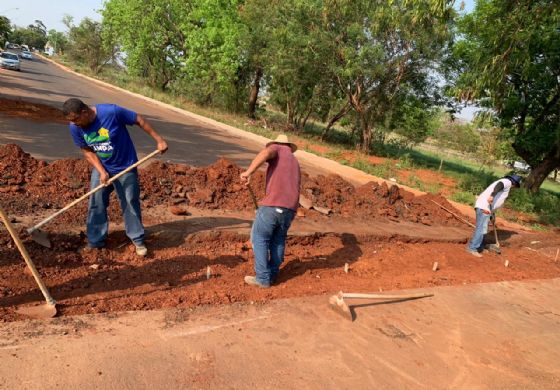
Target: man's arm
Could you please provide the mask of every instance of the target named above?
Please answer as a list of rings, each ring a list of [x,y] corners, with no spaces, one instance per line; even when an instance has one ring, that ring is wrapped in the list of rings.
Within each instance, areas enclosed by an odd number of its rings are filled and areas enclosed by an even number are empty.
[[[88,147],[82,147],[81,150],[84,156],[85,160],[89,162],[100,174],[100,183],[105,184],[109,179],[109,175],[103,166],[98,156]]]
[[[168,150],[168,146],[164,139],[154,130],[150,123],[145,120],[140,114],[137,114],[136,123],[140,127],[156,141],[157,145],[157,149],[162,153]]]
[[[248,169],[240,175],[241,180],[244,184],[248,185],[250,181],[250,176],[263,164],[267,161],[277,157],[277,151],[271,148],[266,148],[259,152],[251,163]]]
[[[487,200],[488,200],[488,204],[491,205],[493,202],[494,198],[498,193],[504,189],[504,185],[501,181],[497,183],[492,192],[492,193]]]

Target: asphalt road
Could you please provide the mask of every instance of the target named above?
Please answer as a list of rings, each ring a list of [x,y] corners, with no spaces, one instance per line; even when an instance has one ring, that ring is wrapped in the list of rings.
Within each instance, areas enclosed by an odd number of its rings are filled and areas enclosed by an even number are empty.
[[[164,136],[170,147],[165,159],[197,166],[207,165],[212,163],[221,156],[228,158],[243,166],[248,165],[255,154],[262,148],[262,144],[227,132],[219,128],[200,121],[193,117],[178,113],[137,97],[98,84],[63,70],[54,64],[40,58],[33,61],[22,61],[22,72],[0,70],[0,96],[7,98],[38,102],[60,108],[67,98],[78,97],[88,104],[113,103],[129,108],[147,117],[157,131]],[[52,123],[41,123],[0,116],[0,143],[16,143],[36,157],[50,160],[68,157],[81,157],[80,151],[73,145],[67,125]],[[139,154],[144,155],[155,149],[154,141],[135,125],[130,130]]]

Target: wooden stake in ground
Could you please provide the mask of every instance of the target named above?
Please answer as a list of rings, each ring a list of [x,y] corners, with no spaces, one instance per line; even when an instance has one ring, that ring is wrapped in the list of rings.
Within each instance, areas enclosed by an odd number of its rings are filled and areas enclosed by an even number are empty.
[[[560,248],[558,249],[557,250],[555,258],[555,262],[557,262],[560,252]]]

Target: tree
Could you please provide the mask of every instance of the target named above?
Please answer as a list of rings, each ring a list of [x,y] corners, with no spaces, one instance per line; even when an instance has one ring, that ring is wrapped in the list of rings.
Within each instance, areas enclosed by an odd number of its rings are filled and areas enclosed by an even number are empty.
[[[244,61],[244,68],[250,79],[249,83],[250,87],[248,102],[247,115],[251,118],[256,118],[257,101],[261,90],[265,70],[266,56],[265,50],[267,46],[268,38],[266,31],[266,24],[262,22],[267,20],[269,7],[268,9],[261,0],[250,0],[245,2],[240,8],[240,20],[245,27],[240,36],[240,53]]]
[[[10,34],[12,29],[11,28],[10,20],[6,17],[4,16],[0,16],[0,47],[4,47],[5,43],[7,40]]]
[[[29,25],[25,28],[17,27],[14,28],[9,37],[9,41],[20,44],[25,44],[30,47],[34,47],[38,49],[43,49],[47,41],[46,29],[43,23],[39,20],[35,20],[35,23]]]
[[[322,28],[329,37],[324,42],[331,42],[330,56],[325,58],[328,62],[329,72],[357,116],[362,151],[368,152],[375,138],[382,139],[384,135],[384,130],[397,106],[405,103],[407,96],[412,97],[414,107],[421,103],[424,109],[430,106],[435,95],[430,96],[430,87],[437,84],[436,76],[439,61],[443,58],[452,36],[450,26],[454,16],[451,1],[435,0],[420,2],[410,0],[378,1],[374,2],[366,0],[331,0],[324,2]],[[422,97],[419,101],[415,96]]]
[[[464,16],[458,26],[462,38],[454,47],[458,75],[453,90],[457,97],[491,109],[500,128],[511,139],[513,150],[533,167],[523,185],[532,192],[537,192],[548,175],[560,166],[560,8],[556,1],[507,0],[479,0],[474,11]]]
[[[192,5],[190,1],[172,0],[109,0],[105,4],[102,14],[106,41],[115,41],[126,54],[125,60],[128,70],[131,74],[144,77],[150,85],[165,90],[172,81],[176,79],[181,63],[180,57],[184,54],[187,42],[184,30],[189,28],[189,15],[192,11]]]
[[[54,49],[55,53],[62,53],[65,51],[68,44],[68,40],[65,35],[65,34],[52,29],[50,29],[47,35],[47,39]]]
[[[84,18],[77,27],[71,24],[71,19],[67,21],[70,27],[69,34],[69,47],[68,54],[76,61],[83,63],[89,67],[91,71],[97,74],[111,59],[113,55],[113,51],[107,48],[102,39],[102,27],[101,23],[92,20],[88,18]]]
[[[198,0],[189,17],[190,23],[185,23],[182,30],[186,37],[185,50],[183,58],[185,65],[182,69],[182,73],[188,82],[197,87],[200,96],[205,103],[221,105],[230,110],[238,111],[247,106],[246,101],[251,73],[247,66],[247,57],[243,54],[242,38],[246,33],[246,25],[241,21],[239,8],[242,1],[236,0]]]

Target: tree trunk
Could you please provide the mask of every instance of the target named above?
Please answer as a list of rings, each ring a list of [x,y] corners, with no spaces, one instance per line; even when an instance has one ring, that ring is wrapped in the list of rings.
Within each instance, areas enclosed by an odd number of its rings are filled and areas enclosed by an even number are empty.
[[[249,97],[248,114],[249,118],[255,119],[255,115],[258,96],[260,87],[260,83],[263,73],[262,67],[257,67],[255,74],[254,82],[251,88]]]
[[[523,183],[523,187],[527,189],[533,193],[537,192],[544,181],[552,171],[560,167],[560,149],[555,147],[555,150],[547,155],[536,167],[532,167],[531,171]]]
[[[295,110],[292,106],[291,102],[288,98],[288,100],[286,104],[287,115],[286,120],[286,128],[289,132],[294,130],[294,120],[296,113],[294,112]]]
[[[364,113],[362,111],[360,117],[361,135],[361,140],[362,142],[360,146],[360,151],[365,154],[369,154],[372,138],[372,133],[373,129],[371,127],[369,121],[365,117]]]
[[[351,104],[347,103],[341,110],[330,119],[326,127],[323,131],[321,135],[321,141],[325,141],[328,133],[331,128],[337,121],[341,119],[349,112],[351,108]]]

